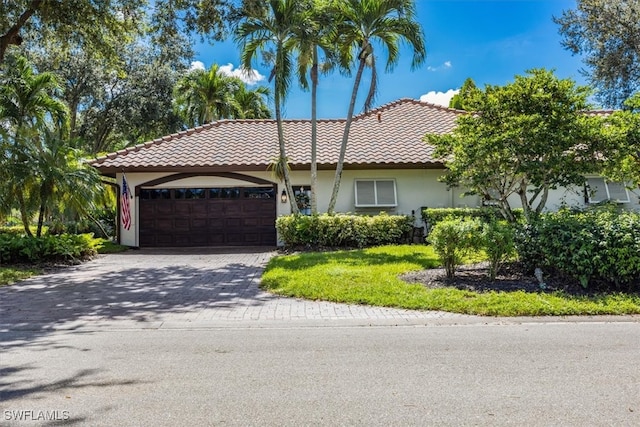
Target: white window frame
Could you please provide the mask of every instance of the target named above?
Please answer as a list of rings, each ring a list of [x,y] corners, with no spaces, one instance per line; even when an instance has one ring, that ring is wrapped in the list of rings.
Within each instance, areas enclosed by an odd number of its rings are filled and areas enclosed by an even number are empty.
[[[398,205],[397,185],[395,179],[354,179],[355,207],[359,208],[376,207],[397,207]],[[359,203],[358,196],[358,182],[374,182],[374,192],[375,204],[367,204]],[[393,182],[394,201],[392,204],[378,203],[378,182]]]
[[[607,180],[603,177],[589,177],[586,179],[586,183],[587,199],[589,204],[594,204],[599,203],[605,201],[612,201],[618,203],[630,203],[630,198],[628,190],[624,182],[610,182],[616,184],[621,185],[625,191],[626,199],[618,199],[612,200],[610,191],[609,186],[610,181]],[[590,180],[601,180],[603,183],[598,185],[602,185],[606,193],[606,198],[600,200],[596,200],[592,199]]]

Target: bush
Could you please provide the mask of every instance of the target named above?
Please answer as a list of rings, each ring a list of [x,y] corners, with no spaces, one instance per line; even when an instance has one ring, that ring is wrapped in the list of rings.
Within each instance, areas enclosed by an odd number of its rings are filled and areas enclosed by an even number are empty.
[[[640,277],[640,215],[632,212],[616,212],[609,209],[601,210],[573,211],[566,209],[557,212],[544,214],[536,220],[520,229],[517,236],[517,251],[520,258],[529,269],[537,267],[556,271],[578,280],[585,289],[594,281],[604,282],[609,286],[613,285],[618,289],[623,285],[630,285]]]
[[[498,208],[489,206],[478,208],[429,208],[423,207],[421,210],[422,218],[426,225],[427,235],[433,227],[438,223],[446,219],[457,218],[464,219],[462,218],[477,219],[484,223],[490,223],[504,219]],[[521,209],[516,209],[513,212],[519,222],[523,217],[523,213]]]
[[[515,255],[515,237],[513,227],[505,221],[492,221],[482,225],[481,234],[481,245],[487,256],[489,263],[489,275],[491,280],[494,280],[500,267],[508,260]]]
[[[374,216],[367,216],[343,214],[330,215],[326,214],[318,215],[292,215],[279,217],[276,221],[276,227],[280,238],[286,246],[293,247],[301,246],[310,247],[355,247],[359,248],[389,244],[399,244],[407,241],[413,226],[413,218],[409,216],[381,214]]]
[[[0,262],[5,263],[33,263],[69,261],[73,261],[88,258],[96,254],[96,242],[91,234],[74,235],[66,234],[54,236],[50,235],[38,238],[34,237],[28,237],[10,233],[2,233],[0,236]]]
[[[462,218],[453,218],[451,217],[438,222],[432,229],[429,235],[428,240],[445,268],[447,278],[454,278],[456,267],[462,264],[464,257],[468,255],[471,251],[478,249],[481,244],[481,239],[479,239],[479,234],[482,227],[481,223],[479,219]]]

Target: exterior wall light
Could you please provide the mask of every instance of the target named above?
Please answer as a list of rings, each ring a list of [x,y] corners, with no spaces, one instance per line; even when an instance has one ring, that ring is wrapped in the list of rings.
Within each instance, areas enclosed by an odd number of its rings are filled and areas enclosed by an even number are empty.
[[[280,198],[281,203],[287,203],[288,199],[288,197],[286,192],[283,188]]]

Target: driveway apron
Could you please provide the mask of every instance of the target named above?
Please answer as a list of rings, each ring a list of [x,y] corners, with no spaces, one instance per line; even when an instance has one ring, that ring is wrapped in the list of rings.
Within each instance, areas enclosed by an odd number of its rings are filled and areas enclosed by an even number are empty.
[[[380,319],[404,321],[450,317],[458,315],[439,312],[405,310],[304,300],[277,296],[259,289],[261,274],[266,264],[275,252],[268,248],[197,248],[164,250],[148,249],[134,250],[119,254],[102,255],[91,261],[75,266],[59,269],[0,289],[0,330],[33,329],[71,329],[89,326],[142,327],[156,328],[165,325],[184,327],[213,326],[230,322],[245,326],[247,322],[302,320],[329,320],[342,319],[369,320]]]

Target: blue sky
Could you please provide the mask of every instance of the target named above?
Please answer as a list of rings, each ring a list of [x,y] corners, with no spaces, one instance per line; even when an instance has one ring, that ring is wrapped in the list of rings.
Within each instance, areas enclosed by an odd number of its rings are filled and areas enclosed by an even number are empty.
[[[552,22],[552,16],[560,16],[563,10],[575,8],[576,0],[416,0],[417,18],[423,27],[427,50],[427,61],[417,70],[410,70],[411,50],[403,47],[399,64],[389,73],[384,73],[383,66],[385,59],[383,51],[377,50],[379,70],[379,91],[375,105],[381,105],[403,98],[421,99],[436,103],[447,103],[448,96],[443,95],[449,91],[458,89],[469,76],[482,88],[485,84],[502,85],[513,80],[514,76],[533,68],[556,69],[556,75],[562,78],[572,78],[581,85],[587,82],[580,72],[583,67],[580,57],[573,56],[561,47],[558,26]],[[340,118],[346,115],[354,77],[345,77],[337,73],[321,78],[318,95],[318,117],[323,118]],[[228,65],[227,70],[236,70],[240,60],[239,48],[231,40],[220,43],[196,45],[196,59],[208,67],[213,63]],[[310,118],[310,93],[301,91],[296,85],[288,96],[284,112],[286,118]],[[356,112],[362,112],[362,103],[368,87],[369,80],[366,74],[361,87]],[[253,66],[260,76],[268,75],[267,68],[256,62]],[[266,78],[257,84],[268,85]]]

